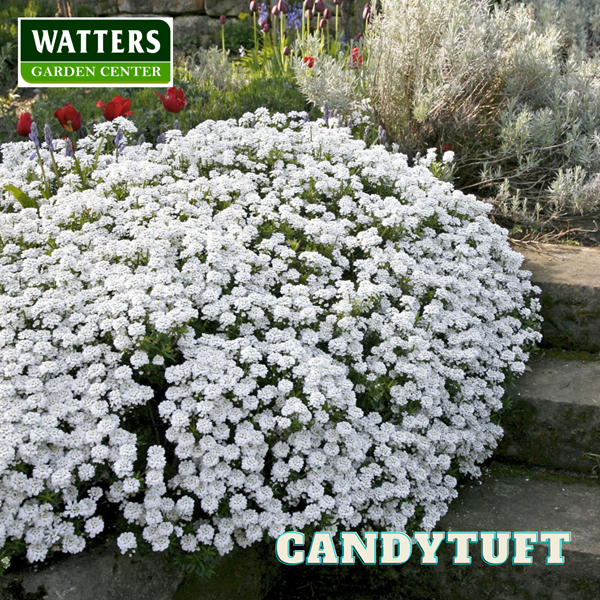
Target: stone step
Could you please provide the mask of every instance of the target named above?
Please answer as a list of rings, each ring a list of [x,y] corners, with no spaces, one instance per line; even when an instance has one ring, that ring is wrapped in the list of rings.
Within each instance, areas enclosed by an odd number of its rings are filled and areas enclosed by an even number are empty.
[[[502,424],[505,434],[496,452],[496,456],[519,463],[586,472],[590,472],[597,463],[590,455],[600,455],[600,361],[596,355],[587,355],[588,360],[580,360],[584,353],[547,352],[533,358],[529,365],[531,371],[526,373],[513,385],[508,388],[508,405],[502,416]]]
[[[520,244],[515,247],[525,258],[523,268],[532,272],[532,281],[541,288],[542,315],[545,319],[542,328],[544,346],[600,352],[600,248],[576,247],[548,244],[524,245]]]
[[[435,527],[436,531],[447,531],[571,532],[571,542],[563,545],[564,565],[546,565],[548,544],[535,544],[532,552],[533,562],[530,566],[512,565],[512,546],[509,560],[502,565],[493,566],[482,562],[479,545],[471,547],[472,565],[453,565],[454,544],[445,544],[437,567],[429,567],[438,583],[442,583],[444,592],[439,598],[483,599],[490,598],[497,600],[529,598],[555,600],[597,600],[600,596],[600,489],[597,480],[539,470],[516,468],[493,464],[489,472],[480,480],[463,486],[448,513]]]

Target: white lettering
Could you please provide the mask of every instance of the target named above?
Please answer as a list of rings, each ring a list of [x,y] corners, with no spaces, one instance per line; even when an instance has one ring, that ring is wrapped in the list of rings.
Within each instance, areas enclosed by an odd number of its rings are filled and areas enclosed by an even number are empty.
[[[152,45],[154,49],[152,50],[146,47],[146,51],[149,53],[157,53],[160,49],[160,43],[156,38],[155,36],[159,34],[158,30],[152,30],[147,33],[147,39]]]
[[[53,52],[54,46],[58,32],[56,29],[50,42],[49,30],[42,30],[42,38],[40,41],[39,31],[33,30],[33,34],[36,48],[39,53],[43,52],[45,47],[49,52]]]

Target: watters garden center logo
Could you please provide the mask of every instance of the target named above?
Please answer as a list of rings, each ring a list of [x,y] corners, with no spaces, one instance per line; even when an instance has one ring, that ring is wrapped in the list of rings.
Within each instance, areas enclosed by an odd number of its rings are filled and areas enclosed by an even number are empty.
[[[18,86],[23,87],[51,87],[55,86],[92,87],[117,86],[121,87],[172,86],[173,72],[172,50],[173,46],[173,18],[19,18],[18,47]]]

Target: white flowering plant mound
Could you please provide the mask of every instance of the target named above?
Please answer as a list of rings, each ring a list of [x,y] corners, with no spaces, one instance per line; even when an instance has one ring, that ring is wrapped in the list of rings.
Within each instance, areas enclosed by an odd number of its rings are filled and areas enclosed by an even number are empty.
[[[510,249],[503,230],[488,221],[488,206],[436,179],[424,165],[409,167],[405,156],[352,139],[348,130],[304,121],[301,114],[275,115],[260,110],[237,121],[204,122],[185,135],[171,130],[164,144],[127,145],[113,151],[102,145],[120,126],[126,138],[135,128],[124,118],[97,126],[95,135],[81,140],[74,158],[56,150],[56,178],[47,147],[39,149],[46,173],[30,158],[32,141],[6,145],[0,178],[4,185],[0,224],[0,548],[23,543],[30,561],[42,561],[50,550],[78,553],[101,531],[115,531],[123,553],[144,545],[156,551],[178,548],[186,553],[213,546],[222,554],[291,529],[432,529],[455,494],[458,474],[479,475],[478,464],[490,455],[502,432],[492,417],[501,407],[505,377],[522,372],[536,333],[538,304],[519,255]]]

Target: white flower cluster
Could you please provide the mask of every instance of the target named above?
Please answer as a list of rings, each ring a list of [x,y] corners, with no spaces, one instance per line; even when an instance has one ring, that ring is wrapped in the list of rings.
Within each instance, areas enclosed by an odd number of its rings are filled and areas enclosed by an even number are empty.
[[[441,183],[424,166],[409,167],[405,157],[352,139],[347,129],[329,129],[295,114],[270,116],[261,109],[237,122],[204,122],[184,136],[170,131],[165,144],[126,147],[121,156],[103,152],[85,186],[75,169],[49,199],[43,197],[29,142],[4,146],[0,180],[38,198],[39,208],[23,208],[9,192],[3,192],[0,222],[0,547],[12,539],[24,540],[30,561],[42,560],[51,549],[78,553],[116,512],[126,525],[117,541],[124,553],[145,542],[158,552],[177,542],[185,552],[210,543],[223,553],[293,528],[431,529],[454,497],[457,473],[478,475],[478,464],[490,455],[502,431],[490,418],[500,408],[505,374],[523,372],[528,349],[535,340],[538,304],[519,255],[509,248],[504,231],[488,221],[488,206]],[[92,165],[98,137],[78,145],[79,165]],[[72,158],[60,158],[60,169],[69,168]]]

